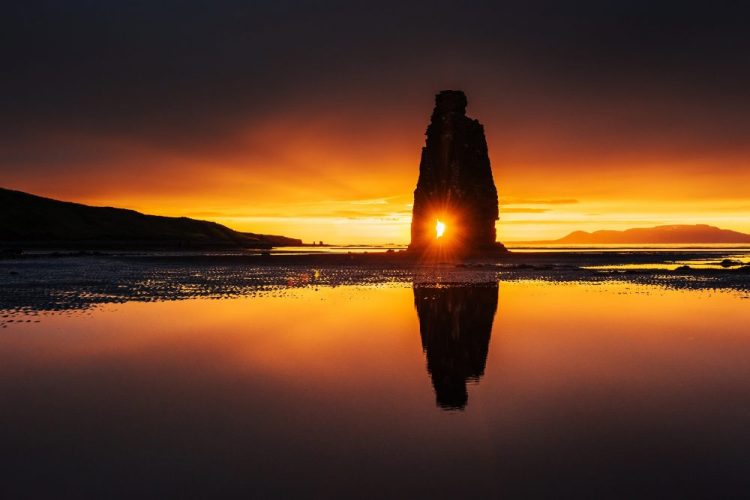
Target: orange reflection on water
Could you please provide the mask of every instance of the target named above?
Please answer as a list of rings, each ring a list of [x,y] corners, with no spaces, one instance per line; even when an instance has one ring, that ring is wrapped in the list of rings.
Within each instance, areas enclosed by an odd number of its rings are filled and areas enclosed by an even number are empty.
[[[0,453],[11,477],[29,477],[42,467],[46,482],[23,482],[24,486],[79,485],[76,474],[93,468],[130,494],[139,483],[131,477],[148,478],[148,485],[191,477],[191,487],[206,493],[217,485],[251,486],[266,497],[279,492],[279,486],[349,496],[373,488],[390,496],[423,492],[459,495],[469,485],[480,496],[497,497],[499,492],[548,494],[567,482],[603,490],[613,478],[626,481],[635,477],[687,491],[698,484],[707,459],[731,464],[750,443],[745,424],[750,404],[750,346],[748,301],[739,293],[671,290],[622,284],[556,284],[544,282],[509,282],[481,293],[418,292],[410,286],[305,288],[248,298],[112,305],[85,314],[44,316],[40,323],[11,324],[0,334],[0,421],[5,445]],[[436,408],[436,391],[458,379],[468,381],[468,402],[451,396],[442,407],[465,408],[459,412]],[[713,469],[727,481],[742,468]],[[473,335],[469,330],[478,326],[492,331]],[[123,466],[133,474],[123,479]]]
[[[132,303],[105,307],[88,315],[46,316],[41,323],[17,325],[0,336],[1,374],[7,376],[29,369],[55,370],[105,363],[120,364],[133,371],[176,370],[192,380],[197,374],[231,378],[273,380],[285,385],[304,386],[319,397],[338,393],[345,405],[361,391],[390,398],[414,392],[409,398],[424,402],[431,399],[413,294],[409,288],[303,288],[281,295],[225,300],[198,299],[180,302]],[[491,396],[501,382],[502,392],[542,404],[599,387],[657,397],[654,388],[676,384],[681,391],[686,381],[707,370],[698,380],[704,384],[713,376],[750,376],[745,360],[750,341],[744,328],[750,318],[746,301],[734,293],[680,292],[622,284],[593,285],[510,282],[501,284],[484,380],[471,389],[471,407],[502,405]],[[437,304],[457,311],[476,304]],[[445,335],[459,335],[448,326]]]
[[[403,335],[404,331],[419,330],[411,299],[403,300],[405,289],[323,289],[302,288],[286,293],[282,297],[265,295],[249,298],[216,300],[210,299],[154,303],[130,303],[103,307],[92,314],[44,316],[41,323],[19,325],[6,331],[0,339],[0,354],[3,358],[0,374],[27,368],[52,369],[108,362],[124,364],[131,370],[157,370],[163,368],[168,376],[171,369],[205,375],[273,379],[293,384],[316,385],[320,396],[329,389],[336,391],[368,374],[397,366],[407,369],[407,373],[391,373],[390,378],[422,373],[418,335]],[[384,357],[391,361],[383,366]]]

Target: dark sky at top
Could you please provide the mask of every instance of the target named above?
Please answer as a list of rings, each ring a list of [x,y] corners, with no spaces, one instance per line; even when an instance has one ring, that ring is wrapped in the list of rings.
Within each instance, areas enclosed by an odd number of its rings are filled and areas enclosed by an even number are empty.
[[[597,98],[619,100],[626,93],[662,95],[683,102],[700,100],[707,113],[712,111],[728,126],[747,120],[750,77],[750,31],[747,27],[749,9],[740,2],[703,2],[698,6],[685,2],[624,1],[558,2],[380,2],[136,1],[70,0],[7,2],[1,15],[2,89],[0,95],[3,133],[26,133],[28,128],[65,126],[94,131],[110,130],[152,136],[188,136],[200,121],[230,127],[233,119],[252,115],[260,119],[287,101],[330,106],[351,96],[383,101],[390,107],[441,84],[480,86],[484,76],[502,93],[533,80],[535,90],[561,96],[593,93]]]

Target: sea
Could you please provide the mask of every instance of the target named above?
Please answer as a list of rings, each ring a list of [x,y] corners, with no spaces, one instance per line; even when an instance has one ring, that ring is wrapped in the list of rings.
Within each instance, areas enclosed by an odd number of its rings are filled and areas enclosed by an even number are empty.
[[[553,276],[530,269],[436,267],[415,272],[376,270],[350,271],[297,265],[270,269],[221,262],[208,265],[155,264],[121,256],[63,256],[0,260],[0,498],[728,498],[745,496],[750,486],[750,276],[742,278],[741,267],[750,263],[747,246],[510,248],[517,252],[687,254],[690,262],[622,263]],[[399,251],[398,246],[284,248],[274,252],[294,254]],[[697,274],[673,277],[691,286],[638,278],[665,273],[689,264]],[[723,272],[740,274],[726,287],[704,281]]]

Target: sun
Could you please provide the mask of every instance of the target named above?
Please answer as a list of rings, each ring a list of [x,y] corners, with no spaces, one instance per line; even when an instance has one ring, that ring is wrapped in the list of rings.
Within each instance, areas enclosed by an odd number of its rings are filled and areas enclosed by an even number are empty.
[[[436,238],[441,238],[443,235],[445,231],[446,227],[445,223],[439,220],[437,220],[436,227],[435,226],[436,232]]]

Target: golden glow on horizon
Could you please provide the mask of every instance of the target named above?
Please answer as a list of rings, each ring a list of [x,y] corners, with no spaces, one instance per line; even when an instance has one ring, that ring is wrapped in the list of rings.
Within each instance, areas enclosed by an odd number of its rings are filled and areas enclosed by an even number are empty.
[[[439,220],[437,220],[436,225],[436,238],[442,238],[445,232],[446,227],[445,223]]]
[[[305,242],[320,241],[333,244],[407,244],[410,240],[411,194],[351,199],[333,199],[284,204],[270,201],[256,204],[235,196],[228,199],[214,196],[154,197],[119,196],[88,198],[66,197],[43,191],[43,195],[100,206],[106,205],[133,209],[146,213],[173,216],[183,216],[214,221],[240,231],[282,235],[299,238]],[[576,230],[592,231],[604,229],[622,230],[637,227],[678,224],[708,224],[727,229],[750,233],[750,200],[737,198],[696,200],[660,200],[637,198],[620,199],[531,197],[512,196],[506,192],[506,197],[501,193],[500,219],[496,224],[498,240],[504,242],[558,239]]]
[[[336,244],[409,244],[412,192],[417,180],[420,150],[423,142],[421,114],[413,124],[403,125],[403,134],[358,129],[355,135],[349,125],[315,119],[290,135],[290,121],[282,121],[243,133],[231,153],[215,151],[186,155],[123,143],[65,137],[60,140],[81,150],[102,151],[102,162],[39,176],[19,168],[1,186],[59,199],[101,206],[115,206],[157,215],[182,216],[214,221],[240,231],[281,235]],[[750,199],[744,187],[750,183],[750,169],[739,166],[741,159],[708,158],[691,160],[649,158],[605,156],[593,159],[575,150],[559,150],[554,157],[541,157],[531,130],[528,144],[511,143],[508,138],[488,136],[493,172],[501,202],[497,229],[500,242],[558,239],[575,230],[623,229],[673,224],[705,224],[750,233]]]

